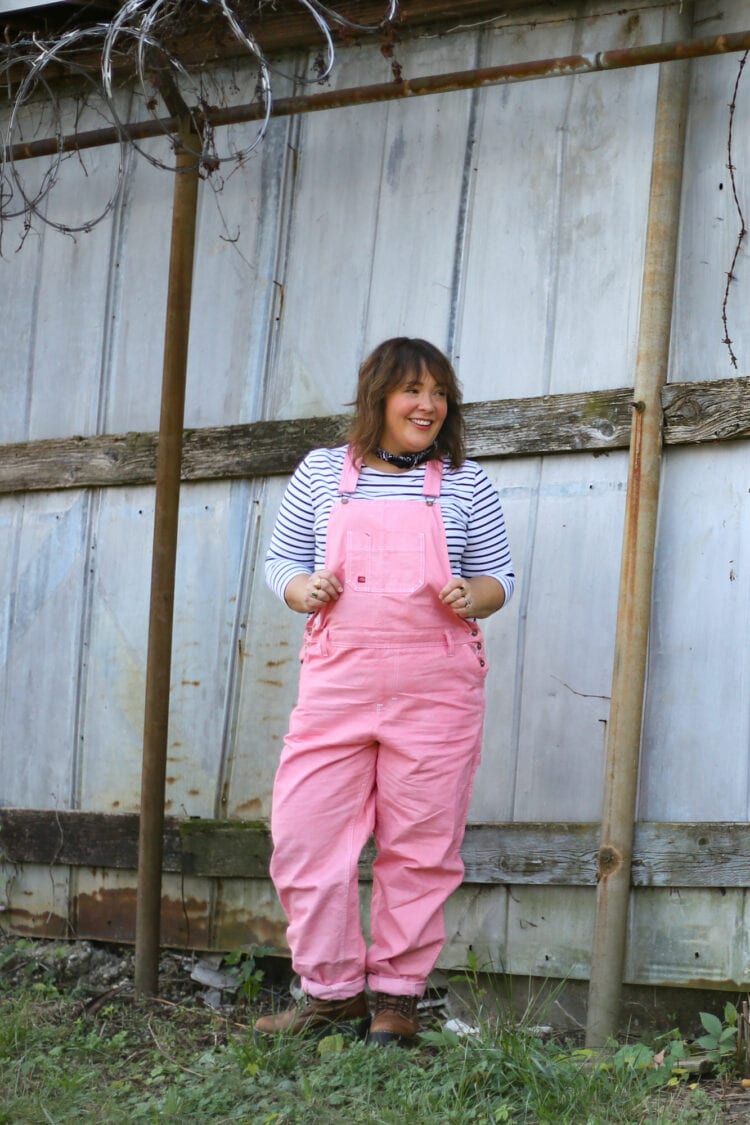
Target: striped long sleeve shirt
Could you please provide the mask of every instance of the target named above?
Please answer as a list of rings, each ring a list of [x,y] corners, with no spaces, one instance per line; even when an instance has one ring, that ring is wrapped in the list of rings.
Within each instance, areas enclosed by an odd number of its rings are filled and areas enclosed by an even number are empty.
[[[326,533],[330,512],[338,497],[338,489],[346,447],[316,449],[308,454],[293,474],[280,506],[265,563],[266,581],[281,600],[290,579],[302,573],[311,573],[325,565]],[[513,592],[515,579],[500,498],[483,469],[475,461],[467,460],[456,471],[445,466],[439,503],[445,528],[451,571],[454,575],[469,578],[484,575],[494,577],[504,588],[506,605]],[[354,497],[358,499],[385,499],[422,500],[425,466],[399,474],[382,472],[363,465]]]

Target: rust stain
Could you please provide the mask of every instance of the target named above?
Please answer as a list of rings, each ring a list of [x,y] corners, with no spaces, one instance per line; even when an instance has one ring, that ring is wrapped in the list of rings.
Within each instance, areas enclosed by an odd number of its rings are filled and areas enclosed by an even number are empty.
[[[194,796],[200,795],[200,790],[196,788],[192,788],[188,790],[188,794]]]
[[[167,776],[165,780],[167,784],[174,784],[178,779],[174,776]]]
[[[119,808],[121,803],[119,800],[115,800],[114,802],[113,800],[111,807],[114,808]]]
[[[623,862],[621,853],[616,849],[610,846],[603,846],[598,853],[598,880],[606,879],[612,875],[621,868]]]
[[[108,890],[103,889],[93,893],[82,893],[75,897],[74,903],[77,914],[77,929],[79,937],[130,943],[135,942],[135,925],[136,891],[135,886]],[[165,896],[161,900],[160,924],[161,944],[181,948],[206,948],[208,939],[208,924],[209,902],[193,897],[187,897],[183,900]]]
[[[200,686],[200,681],[196,680],[189,680],[183,679],[181,682],[182,686]]]
[[[52,938],[57,939],[70,937],[70,926],[67,918],[45,911],[39,914],[35,914],[31,911],[10,905],[3,913],[3,918],[13,932],[22,936]]]
[[[290,658],[287,657],[281,660],[271,660],[266,662],[266,667],[271,668],[280,667],[290,662]]]
[[[266,679],[259,679],[258,682],[264,684],[268,686],[279,687],[283,687],[282,681]]]
[[[258,798],[254,798],[239,805],[236,810],[238,814],[245,813],[257,814],[261,812],[262,808],[262,801]]]
[[[256,914],[250,915],[245,909],[225,913],[216,929],[215,940],[216,947],[222,949],[231,949],[252,944],[261,945],[283,954],[288,952],[286,937],[287,922],[282,919],[260,916]]]

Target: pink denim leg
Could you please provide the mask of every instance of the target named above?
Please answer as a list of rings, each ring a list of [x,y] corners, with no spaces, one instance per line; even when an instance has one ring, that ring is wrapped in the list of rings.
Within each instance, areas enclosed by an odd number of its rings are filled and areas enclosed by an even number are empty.
[[[303,670],[299,701],[290,719],[290,727],[274,785],[271,829],[274,843],[270,872],[289,922],[287,937],[292,953],[294,969],[300,974],[305,992],[322,999],[342,999],[362,991],[365,986],[365,945],[361,930],[357,867],[360,854],[372,830],[374,814],[374,784],[376,749],[361,722],[363,709],[355,704],[350,691],[346,707],[325,708],[307,697],[306,683],[320,680],[307,666]]]
[[[451,656],[444,649],[404,651],[401,679],[410,689],[399,694],[380,729],[376,790],[375,836],[378,854],[374,865],[371,913],[371,946],[367,955],[368,985],[374,990],[396,995],[421,995],[445,941],[444,904],[451,893],[460,885],[465,867],[459,855],[473,782],[480,755],[484,707],[482,682],[477,680],[477,655],[467,646],[457,646]]]

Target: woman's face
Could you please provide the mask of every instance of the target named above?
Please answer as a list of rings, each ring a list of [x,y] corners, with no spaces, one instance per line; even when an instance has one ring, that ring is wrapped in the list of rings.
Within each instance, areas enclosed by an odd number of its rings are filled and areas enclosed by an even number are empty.
[[[416,372],[385,397],[383,430],[380,437],[380,446],[387,451],[395,454],[419,452],[427,448],[436,438],[447,415],[448,407],[446,391],[438,385],[430,373],[423,367],[420,372]]]

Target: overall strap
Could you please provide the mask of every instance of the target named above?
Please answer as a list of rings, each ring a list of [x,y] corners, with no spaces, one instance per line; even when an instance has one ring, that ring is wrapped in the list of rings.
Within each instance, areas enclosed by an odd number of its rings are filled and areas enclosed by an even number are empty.
[[[355,463],[349,446],[345,452],[341,475],[338,488],[339,494],[352,494],[356,491],[361,465],[360,461]]]
[[[443,463],[441,458],[427,461],[423,487],[423,494],[428,497],[439,497],[441,492],[443,469]]]
[[[354,494],[357,486],[362,462],[356,461],[352,458],[351,448],[346,448],[338,489],[340,495]],[[441,493],[443,469],[442,459],[431,459],[426,465],[423,486],[423,496],[431,498],[438,498]]]

